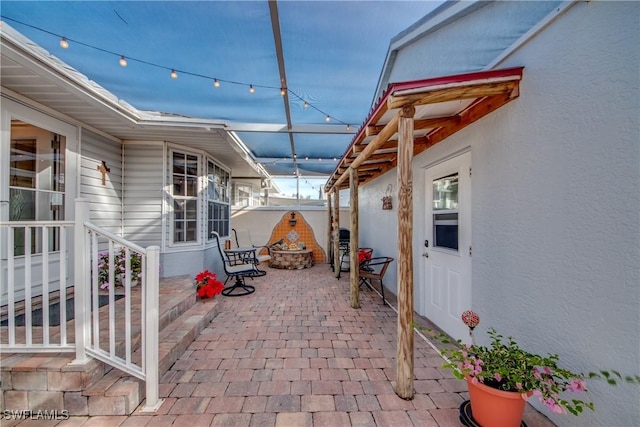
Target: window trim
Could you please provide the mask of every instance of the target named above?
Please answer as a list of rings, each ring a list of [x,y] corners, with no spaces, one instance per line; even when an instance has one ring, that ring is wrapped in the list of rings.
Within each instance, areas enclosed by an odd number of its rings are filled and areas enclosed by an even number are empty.
[[[233,183],[231,175],[231,169],[225,166],[214,158],[210,156],[204,156],[204,168],[206,172],[203,176],[203,181],[207,185],[203,185],[204,205],[204,219],[203,232],[207,234],[205,239],[208,243],[216,240],[208,233],[209,229],[209,203],[226,206],[227,212],[227,227],[228,231],[226,236],[219,236],[222,238],[229,237],[231,230],[231,198],[232,200],[231,194]],[[222,200],[222,201],[209,198],[209,161],[213,164],[214,168],[217,167],[228,174],[227,193],[227,201]]]
[[[200,231],[202,226],[201,209],[201,197],[198,195],[202,192],[201,175],[202,161],[203,155],[199,153],[177,147],[172,147],[169,149],[168,162],[168,183],[169,189],[168,194],[170,199],[169,208],[169,247],[191,247],[198,246],[202,244]],[[198,169],[196,182],[197,188],[195,197],[180,196],[177,200],[196,200],[196,226],[195,241],[175,242],[175,216],[174,201],[177,199],[173,193],[173,160],[175,152],[186,156],[190,155],[197,157],[197,165]]]

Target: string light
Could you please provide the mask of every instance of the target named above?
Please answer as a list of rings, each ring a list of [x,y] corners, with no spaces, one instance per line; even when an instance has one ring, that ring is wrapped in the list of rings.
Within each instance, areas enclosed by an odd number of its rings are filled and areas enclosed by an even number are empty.
[[[171,71],[171,79],[177,79],[178,75],[175,69],[165,66],[132,57],[127,57],[124,55],[80,41],[74,39],[70,39],[50,31],[3,15],[2,19],[20,24],[56,37],[60,38],[59,46],[66,50],[70,47],[69,40],[77,44],[119,57],[119,63],[122,67],[126,67],[129,61],[135,61],[146,65]],[[236,85],[249,86],[249,92],[253,94],[256,87],[279,90],[282,97],[288,93],[295,99],[302,101],[305,109],[310,108],[314,109],[325,116],[325,122],[331,121],[332,117],[294,92],[284,87],[276,87],[265,85],[254,85],[243,82],[214,78],[214,87],[219,88],[222,82]],[[197,77],[208,79],[212,79],[212,77],[207,76],[182,70],[181,73]],[[351,125],[333,117],[333,120],[346,126],[347,131],[351,131]]]
[[[309,157],[307,156],[305,156],[305,160],[309,160]]]

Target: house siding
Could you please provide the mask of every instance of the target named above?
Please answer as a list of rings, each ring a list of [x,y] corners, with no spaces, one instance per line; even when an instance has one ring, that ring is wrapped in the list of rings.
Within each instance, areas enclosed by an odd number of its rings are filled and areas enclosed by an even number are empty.
[[[579,2],[512,54],[498,67],[525,66],[519,98],[414,158],[414,262],[416,307],[425,282],[421,262],[425,204],[424,171],[429,164],[471,146],[473,175],[472,180],[472,307],[482,318],[475,338],[486,344],[485,330],[493,326],[505,335],[514,335],[525,349],[539,353],[557,353],[564,366],[579,373],[612,368],[626,374],[638,374],[640,339],[637,330],[640,320],[640,222],[637,215],[640,204],[640,101],[639,78],[640,4],[633,2]],[[597,408],[578,417],[558,416],[541,409],[556,425],[636,425],[639,415],[640,387],[623,384],[613,388],[602,381],[589,381],[590,396]],[[397,217],[381,210],[379,199],[389,182],[396,188],[394,171],[365,186],[360,193],[361,243],[396,257],[397,247],[384,244],[395,238]],[[395,271],[388,272],[388,285],[394,290]],[[474,27],[487,24],[475,18],[467,22]],[[432,43],[428,36],[415,43]]]
[[[162,201],[164,196],[163,191],[163,142],[131,142],[127,141],[124,145],[124,168],[123,175],[125,180],[123,203],[123,237],[143,247],[154,246],[162,246]]]
[[[90,199],[90,216],[93,223],[117,235],[122,234],[122,144],[89,131],[83,128],[81,140],[80,193],[81,197]],[[97,169],[104,161],[110,171],[105,175],[105,183],[102,185],[102,173]]]

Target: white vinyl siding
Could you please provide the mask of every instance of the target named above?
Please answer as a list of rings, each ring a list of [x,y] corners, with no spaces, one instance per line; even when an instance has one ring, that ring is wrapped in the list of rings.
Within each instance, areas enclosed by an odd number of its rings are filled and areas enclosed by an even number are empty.
[[[123,227],[122,220],[122,144],[89,131],[83,129],[81,141],[80,196],[90,200],[91,214],[91,221],[97,225],[117,235],[121,235]],[[105,177],[105,185],[102,184],[102,174],[98,169],[104,161],[109,170]]]
[[[162,170],[163,158],[163,142],[148,142],[125,142],[124,147],[124,191],[123,218],[124,222],[123,237],[145,247],[162,244],[162,211],[163,189],[163,174]]]

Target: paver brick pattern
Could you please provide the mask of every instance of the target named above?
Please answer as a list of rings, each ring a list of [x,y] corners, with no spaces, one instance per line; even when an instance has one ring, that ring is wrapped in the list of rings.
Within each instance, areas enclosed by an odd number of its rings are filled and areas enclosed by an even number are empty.
[[[251,281],[257,292],[247,296],[233,298],[217,296],[222,305],[221,312],[161,379],[160,393],[165,402],[156,414],[142,413],[139,408],[129,417],[101,417],[100,421],[88,417],[85,424],[74,423],[68,425],[179,426],[255,426],[266,427],[331,426],[460,426],[457,407],[467,396],[466,387],[441,368],[443,360],[431,346],[416,334],[415,341],[415,396],[413,400],[404,400],[395,395],[396,311],[381,302],[381,298],[369,289],[361,288],[361,309],[350,308],[348,274],[336,280],[327,264],[319,264],[306,270],[282,270],[266,268],[269,274]],[[540,414],[529,409],[525,419],[530,427],[551,426],[550,422]]]
[[[396,313],[388,306],[382,305],[380,297],[368,289],[360,291],[361,309],[350,308],[348,274],[337,280],[325,263],[304,270],[288,270],[268,269],[267,276],[253,280],[257,292],[244,298],[224,298],[222,312],[197,339],[180,360],[204,359],[213,361],[211,367],[199,369],[177,363],[170,370],[197,369],[193,379],[206,384],[207,377],[221,385],[211,394],[212,400],[206,410],[214,415],[213,423],[246,421],[247,418],[227,418],[233,409],[251,416],[250,424],[265,426],[349,426],[354,425],[461,426],[456,416],[452,416],[450,409],[466,399],[466,386],[441,368],[443,361],[430,344],[415,336],[415,371],[416,396],[412,401],[404,400],[395,395]],[[225,398],[244,398],[242,406],[221,403]],[[223,396],[217,395],[225,384]]]

